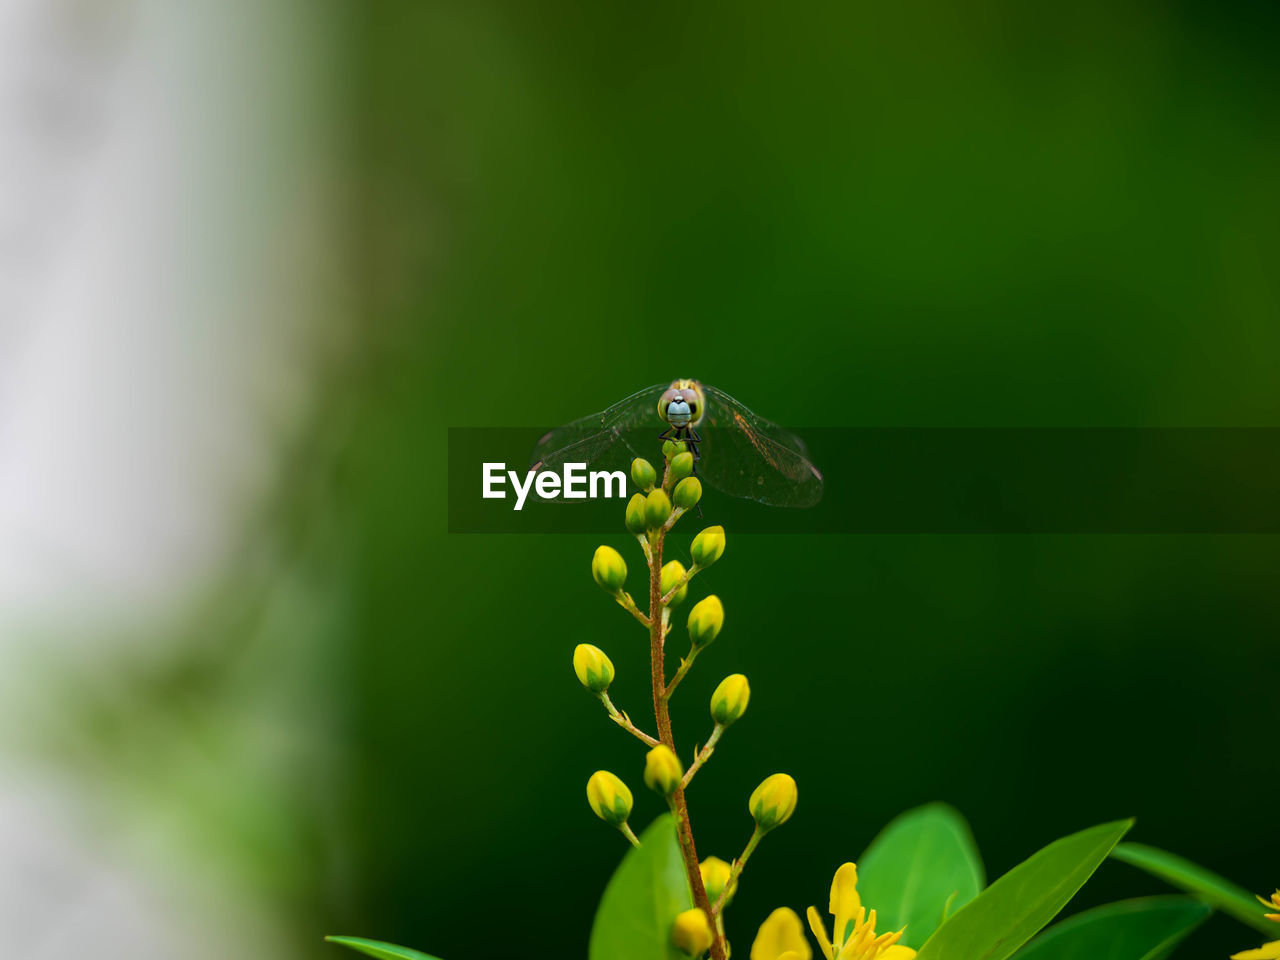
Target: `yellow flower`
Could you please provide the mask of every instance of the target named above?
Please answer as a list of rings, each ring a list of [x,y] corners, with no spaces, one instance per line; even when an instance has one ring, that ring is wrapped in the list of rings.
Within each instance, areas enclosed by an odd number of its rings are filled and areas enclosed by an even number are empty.
[[[597,816],[612,826],[619,827],[626,823],[633,808],[633,796],[625,783],[609,771],[600,770],[595,772],[588,780],[587,795],[590,806]]]
[[[897,943],[903,931],[876,935],[876,913],[874,909],[868,911],[863,907],[856,888],[857,872],[855,863],[845,863],[836,872],[831,888],[829,910],[835,918],[833,937],[829,940],[820,914],[813,906],[808,907],[809,924],[826,960],[908,960],[916,955],[914,950]]]
[[[706,913],[701,908],[694,908],[680,913],[675,919],[671,932],[671,940],[674,945],[688,955],[694,957],[700,957],[710,949],[714,938]]]
[[[647,753],[644,777],[645,784],[663,796],[669,796],[679,787],[684,774],[679,759],[671,749],[663,744],[659,744]]]
[[[1268,909],[1276,912],[1270,912],[1265,914],[1266,919],[1276,922],[1280,922],[1280,889],[1278,889],[1267,900],[1260,896],[1255,898]]]
[[[700,874],[710,903],[716,904],[729,881],[732,869],[730,864],[717,857],[711,856],[703,860],[700,865]],[[737,885],[736,880],[726,896],[726,904],[732,900]]]
[[[789,908],[782,907],[773,911],[760,927],[750,952],[750,960],[811,960],[812,952],[804,935],[802,922],[797,914]]]
[[[607,691],[615,675],[614,665],[605,653],[593,645],[583,643],[576,646],[573,656],[573,666],[580,683],[589,691],[598,695]]]
[[[608,593],[617,594],[622,590],[627,574],[627,568],[625,562],[619,553],[611,547],[602,544],[596,549],[592,562],[592,574],[598,585]]]
[[[757,825],[758,830],[762,834],[786,822],[793,815],[798,799],[797,787],[793,778],[786,773],[776,773],[766,778],[753,792],[749,799],[749,810]]]
[[[1277,960],[1280,956],[1280,941],[1271,941],[1258,948],[1242,951],[1232,955],[1232,960]]]
[[[1259,948],[1247,950],[1233,954],[1231,960],[1280,960],[1280,940],[1265,943]],[[1276,922],[1280,922],[1280,889],[1277,889],[1268,900],[1257,896],[1258,901],[1271,911],[1265,914],[1266,919]]]

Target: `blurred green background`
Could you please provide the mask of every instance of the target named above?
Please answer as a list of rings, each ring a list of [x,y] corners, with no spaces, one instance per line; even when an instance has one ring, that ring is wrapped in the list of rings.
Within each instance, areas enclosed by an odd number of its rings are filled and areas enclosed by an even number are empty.
[[[590,540],[442,536],[443,425],[552,425],[597,409],[652,381],[692,375],[721,386],[780,423],[910,425],[1275,425],[1280,327],[1276,7],[1131,3],[953,5],[927,2],[890,5],[380,5],[364,35],[363,154],[370,166],[366,247],[372,315],[387,338],[351,450],[342,505],[360,545],[352,585],[354,889],[332,924],[462,957],[520,953],[581,956],[598,890],[623,849],[583,806],[582,783],[600,765],[639,783],[640,755],[575,685],[567,664],[574,643],[598,643],[618,664],[617,703],[640,715],[644,702],[643,639],[587,579]],[[994,874],[1057,834],[1112,817],[1138,815],[1137,838],[1179,849],[1255,888],[1273,884],[1277,850],[1260,804],[1274,782],[1273,734],[1280,545],[1268,538],[735,538],[728,557],[697,585],[724,598],[730,624],[676,707],[685,745],[706,735],[705,699],[720,676],[740,670],[754,679],[755,700],[691,796],[701,851],[731,858],[749,833],[744,798],[765,773],[787,769],[801,784],[801,813],[759,853],[729,923],[741,951],[769,908],[822,902],[832,871],[902,807],[942,797],[968,814]],[[1155,889],[1125,866],[1113,865],[1090,896]],[[642,796],[639,822],[660,803]]]
[[[401,2],[360,4],[342,41],[351,83],[350,255],[360,299],[350,347],[326,374],[324,401],[226,578],[181,629],[180,653],[134,670],[128,737],[194,722],[208,751],[189,791],[150,747],[138,769],[106,761],[124,806],[161,793],[202,864],[225,862],[229,887],[273,906],[298,957],[332,956],[321,933],[360,933],[456,958],[583,956],[595,903],[624,845],[587,810],[582,788],[595,768],[612,768],[636,787],[638,828],[661,807],[641,786],[642,754],[578,687],[569,665],[575,643],[595,642],[615,660],[617,705],[644,715],[644,638],[590,581],[591,538],[446,535],[445,427],[561,424],[663,378],[698,376],[784,425],[1280,425],[1279,141],[1275,5],[1122,2],[846,5]],[[1103,820],[1137,815],[1133,838],[1179,851],[1259,891],[1280,884],[1273,822],[1280,544],[1268,537],[751,537],[730,532],[727,557],[694,587],[723,597],[728,625],[676,702],[674,724],[686,750],[707,733],[706,696],[727,672],[752,677],[753,703],[690,794],[700,852],[732,858],[750,833],[745,797],[764,774],[785,769],[801,784],[799,813],[756,854],[728,922],[740,954],[770,908],[824,902],[832,871],[904,807],[947,799],[969,818],[993,876],[1057,835]],[[1075,905],[1160,889],[1128,866],[1110,864]],[[113,706],[76,692],[91,741],[69,757],[110,756]],[[1216,956],[1253,944],[1253,935],[1215,920],[1185,950]],[[263,751],[263,730],[289,733]],[[609,541],[638,561],[622,533]]]

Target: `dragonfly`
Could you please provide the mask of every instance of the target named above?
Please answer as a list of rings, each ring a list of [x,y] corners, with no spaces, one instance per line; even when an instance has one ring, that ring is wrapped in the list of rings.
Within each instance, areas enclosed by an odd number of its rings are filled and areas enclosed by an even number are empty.
[[[758,415],[724,392],[695,380],[679,379],[645,388],[599,412],[574,421],[542,435],[531,456],[531,471],[558,470],[566,463],[586,463],[588,468],[625,468],[632,458],[654,459],[662,440],[684,441],[695,457],[695,473],[706,483],[732,497],[753,500],[773,506],[801,508],[813,506],[822,498],[823,476],[810,460],[806,445],[791,432]]]

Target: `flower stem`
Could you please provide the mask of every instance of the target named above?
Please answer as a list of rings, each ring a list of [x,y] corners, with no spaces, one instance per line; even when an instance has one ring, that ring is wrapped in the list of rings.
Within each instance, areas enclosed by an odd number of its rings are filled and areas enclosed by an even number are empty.
[[[651,627],[650,618],[640,611],[629,593],[621,593],[614,598],[621,606],[629,612],[643,625],[647,628]]]
[[[651,535],[649,566],[650,578],[650,644],[652,696],[659,740],[675,752],[666,695],[664,655],[666,620],[660,613],[662,609],[661,574],[665,529]],[[670,805],[676,820],[677,836],[689,883],[695,904],[706,913],[713,930],[719,930],[703,883],[683,787],[679,786],[670,796]],[[718,932],[711,946],[711,960],[727,960],[725,938]]]
[[[699,652],[699,648],[695,648],[691,649],[689,656],[681,660],[681,664],[669,685],[665,688],[663,696],[666,701],[670,699],[679,683],[683,680],[692,666],[695,659]]]
[[[690,567],[675,585],[662,596],[661,602],[664,607],[669,605],[679,591],[687,585],[700,569],[696,562]]]
[[[725,885],[724,890],[711,911],[713,918],[721,914],[729,891],[733,889],[739,878],[749,858],[758,844],[762,834],[757,825],[741,856],[734,861],[729,877]]]
[[[606,692],[599,695],[601,701],[605,707],[611,719],[623,729],[629,732],[650,747],[658,746],[659,741],[636,727],[625,714],[619,711],[612,703]]]
[[[686,772],[682,780],[681,787],[687,788],[694,775],[712,754],[717,743],[725,728],[717,723],[708,741],[699,752],[694,761]]]
[[[618,828],[632,845],[634,847],[638,848],[642,845],[632,830],[626,822],[625,822]]]

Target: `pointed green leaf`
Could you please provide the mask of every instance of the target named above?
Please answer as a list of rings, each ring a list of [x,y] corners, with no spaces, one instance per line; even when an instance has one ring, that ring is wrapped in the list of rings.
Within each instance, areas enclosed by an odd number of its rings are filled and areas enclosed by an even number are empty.
[[[1082,913],[1054,925],[1036,938],[1016,955],[1015,960],[1162,960],[1184,938],[1211,914],[1213,908],[1190,897],[1166,896],[1135,899],[1108,904]]]
[[[943,924],[925,944],[916,960],[1005,960],[1053,918],[1088,879],[1132,824],[1131,819],[1093,827],[1061,839],[1045,847],[1001,877]]]
[[[694,906],[671,815],[664,814],[653,822],[640,837],[642,846],[628,852],[604,891],[592,928],[589,949],[589,960],[688,960],[670,941],[671,927],[676,915]]]
[[[1173,886],[1199,897],[1218,909],[1245,924],[1266,933],[1275,933],[1278,928],[1264,917],[1265,910],[1250,893],[1215,873],[1177,855],[1152,847],[1135,843],[1123,843],[1112,854],[1113,858],[1137,867],[1167,882]]]
[[[966,820],[948,804],[933,803],[903,813],[882,830],[858,860],[858,887],[863,903],[877,911],[877,928],[883,932],[906,928],[902,943],[919,948],[942,922],[943,915],[955,912],[976,897],[985,884],[983,867]]]
[[[364,938],[341,936],[326,936],[326,941],[343,945],[379,960],[438,960],[422,952],[392,944]]]

